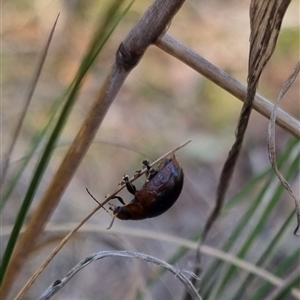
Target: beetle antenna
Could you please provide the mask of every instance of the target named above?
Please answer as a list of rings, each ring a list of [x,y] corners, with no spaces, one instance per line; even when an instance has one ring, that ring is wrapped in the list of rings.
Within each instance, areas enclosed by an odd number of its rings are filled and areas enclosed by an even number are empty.
[[[116,214],[115,216],[114,214],[112,220],[110,224],[107,228],[107,230],[111,229],[116,218]]]
[[[100,206],[109,214],[111,215],[111,213],[97,200],[91,193],[88,189],[87,187],[86,190],[92,199]]]

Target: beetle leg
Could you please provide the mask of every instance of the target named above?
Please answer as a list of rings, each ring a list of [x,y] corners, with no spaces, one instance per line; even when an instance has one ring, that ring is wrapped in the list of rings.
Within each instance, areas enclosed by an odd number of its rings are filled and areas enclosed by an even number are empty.
[[[121,204],[126,205],[122,198],[123,197],[121,197],[117,195],[111,198],[112,199],[118,199],[119,200]]]
[[[150,180],[157,172],[157,170],[151,167],[150,168],[149,162],[148,160],[144,160],[142,161],[143,167],[144,165],[147,169],[146,176],[147,180]]]
[[[140,174],[142,170],[138,170],[134,173],[134,177],[135,177]]]
[[[142,163],[143,166],[147,168],[147,172],[148,171],[151,169],[150,164],[148,160],[143,160]]]
[[[124,183],[126,184],[126,189],[127,187],[128,192],[134,195],[135,195],[136,191],[136,187],[129,181],[129,179],[128,175],[125,175],[123,178]]]

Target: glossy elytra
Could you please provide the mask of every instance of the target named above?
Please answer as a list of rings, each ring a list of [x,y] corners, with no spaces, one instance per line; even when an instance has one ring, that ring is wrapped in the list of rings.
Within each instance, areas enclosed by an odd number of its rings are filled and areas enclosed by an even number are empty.
[[[182,190],[184,178],[183,171],[174,154],[163,160],[157,169],[151,168],[148,161],[143,161],[143,165],[147,167],[146,180],[144,184],[140,190],[137,190],[135,186],[130,182],[128,176],[123,176],[123,181],[126,185],[127,190],[135,196],[129,204],[125,205],[123,199],[119,196],[113,197],[118,199],[124,206],[111,207],[110,209],[113,210],[114,217],[124,220],[140,220],[148,218],[152,218],[160,215],[167,211],[177,200]]]

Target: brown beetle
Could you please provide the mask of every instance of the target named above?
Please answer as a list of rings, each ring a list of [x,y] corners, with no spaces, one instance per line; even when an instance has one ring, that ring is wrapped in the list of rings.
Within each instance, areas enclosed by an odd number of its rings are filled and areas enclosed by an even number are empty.
[[[169,158],[164,159],[158,167],[157,169],[150,168],[148,161],[143,161],[143,165],[147,167],[146,180],[144,184],[140,190],[136,190],[135,186],[130,182],[128,176],[123,176],[123,181],[126,185],[127,190],[134,195],[133,201],[126,205],[121,197],[117,196],[115,197],[125,206],[119,206],[112,208],[114,217],[124,220],[138,220],[155,217],[160,215],[167,211],[177,200],[181,192],[183,186],[184,176],[183,171],[174,154]]]

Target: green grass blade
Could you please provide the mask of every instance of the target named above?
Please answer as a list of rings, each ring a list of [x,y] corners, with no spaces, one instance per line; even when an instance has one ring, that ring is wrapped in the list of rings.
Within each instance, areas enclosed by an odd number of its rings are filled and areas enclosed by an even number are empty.
[[[290,226],[295,217],[293,211],[290,215],[279,230],[275,233],[273,238],[269,244],[266,248],[263,253],[259,259],[256,263],[256,265],[262,267],[266,266],[267,261],[272,257],[273,252],[277,249],[278,245],[282,240],[284,235],[287,231],[288,230],[290,230]],[[245,296],[245,292],[247,288],[252,282],[255,278],[255,276],[251,275],[250,275],[245,278],[244,282],[241,282],[241,284],[238,290],[234,296],[233,299],[243,299]]]
[[[235,228],[233,232],[223,246],[222,249],[225,252],[229,252],[235,244],[238,238],[240,237],[250,221],[255,212],[259,209],[259,204],[267,191],[270,184],[271,184],[273,175],[266,183],[258,196],[254,200],[251,204],[251,207],[248,209]],[[203,277],[201,281],[201,285],[200,287],[204,294],[202,295],[208,297],[211,290],[209,282],[215,278],[216,273],[225,263],[222,261],[216,260],[212,265],[207,271]],[[256,186],[251,185],[254,191]],[[255,182],[258,184],[260,181]]]
[[[6,184],[4,193],[0,203],[0,211],[2,211],[4,207],[15,187],[27,166],[41,142],[46,135],[50,128],[53,122],[53,121],[55,113],[53,111],[52,116],[48,122],[40,132],[36,133],[32,139],[32,141],[31,146],[27,153],[23,158],[20,166],[12,177],[12,179]]]
[[[288,257],[282,262],[274,273],[279,277],[286,277],[288,276],[288,272],[291,268],[299,265],[299,263],[300,249],[298,248]],[[261,287],[259,287],[252,297],[248,300],[265,299],[267,295],[271,292],[274,287],[269,283],[265,282]],[[295,280],[295,281],[290,282],[290,284],[286,286],[282,292],[279,298],[277,297],[273,299],[284,299],[283,297],[287,295],[287,294],[292,292],[291,291],[292,287],[296,287],[299,288],[300,273],[299,275]]]

